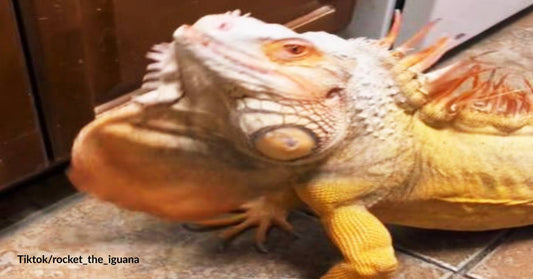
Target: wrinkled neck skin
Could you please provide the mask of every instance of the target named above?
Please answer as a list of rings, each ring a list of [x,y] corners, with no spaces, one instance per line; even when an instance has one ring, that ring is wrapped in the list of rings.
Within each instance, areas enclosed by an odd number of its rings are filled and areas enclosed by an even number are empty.
[[[181,79],[181,86],[184,92],[184,96],[173,107],[187,111],[198,112],[210,116],[213,120],[221,124],[216,132],[224,138],[236,148],[243,151],[240,147],[246,144],[246,140],[235,126],[231,124],[231,112],[227,103],[227,99],[222,96],[232,85],[226,83],[210,71],[206,69],[203,63],[199,63],[194,56],[189,54],[187,49],[181,48],[179,44],[176,44],[176,56],[178,60]]]
[[[222,90],[216,80],[216,76],[207,71],[203,65],[194,60],[196,59],[188,54],[186,50],[181,49],[177,43],[176,45],[176,56],[178,61],[181,86],[184,93],[183,98],[179,100],[184,109],[211,114],[214,116],[222,117],[226,118],[229,113],[227,107],[223,105],[223,100],[219,91]]]
[[[355,39],[357,52],[355,53],[358,64],[352,73],[351,79],[347,86],[348,116],[350,124],[346,137],[335,152],[313,170],[306,172],[302,180],[314,181],[327,180],[355,180],[354,185],[364,181],[361,191],[354,191],[359,197],[352,197],[358,199],[362,196],[370,196],[368,203],[373,203],[389,194],[391,189],[405,184],[414,166],[414,146],[412,134],[410,130],[413,116],[398,105],[405,100],[390,70],[395,60],[385,50],[366,39]]]

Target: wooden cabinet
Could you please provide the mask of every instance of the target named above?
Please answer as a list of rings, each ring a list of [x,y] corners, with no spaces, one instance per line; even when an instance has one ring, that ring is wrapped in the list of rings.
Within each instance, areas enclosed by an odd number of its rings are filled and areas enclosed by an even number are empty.
[[[12,0],[20,20],[21,34],[28,50],[27,57],[35,81],[34,88],[39,99],[39,110],[51,162],[68,159],[73,139],[81,127],[94,117],[94,108],[98,105],[108,102],[139,87],[147,62],[145,54],[153,44],[171,40],[172,33],[181,24],[192,23],[202,15],[240,9],[266,21],[283,23],[300,31],[315,30],[337,31],[349,23],[354,5],[354,0],[258,0],[254,1],[236,0],[26,0],[22,1]],[[38,133],[34,122],[32,126],[16,127],[26,132],[31,130]],[[27,119],[35,119],[29,106],[26,113]],[[32,100],[26,95],[26,100],[30,106]],[[0,185],[4,175],[0,172]],[[19,51],[18,45],[11,51]],[[28,92],[22,86],[20,92]],[[3,31],[0,36],[6,36]],[[4,114],[9,112],[0,110]]]
[[[13,10],[9,1],[0,1],[0,120],[0,188],[27,175],[44,169],[47,163],[41,135],[38,123],[28,76]]]

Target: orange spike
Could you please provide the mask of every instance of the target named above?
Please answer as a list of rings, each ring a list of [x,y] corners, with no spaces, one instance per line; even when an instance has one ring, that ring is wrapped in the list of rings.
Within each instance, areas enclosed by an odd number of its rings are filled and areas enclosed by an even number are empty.
[[[490,81],[486,81],[484,82],[479,84],[471,90],[471,94],[462,93],[458,98],[459,101],[464,102],[469,104],[474,102],[475,101],[485,100],[488,98],[484,97],[490,92],[491,83]]]
[[[529,93],[527,96],[527,101],[524,102],[524,110],[528,113],[530,113],[532,111],[532,107],[531,104],[533,104],[533,99]]]
[[[453,82],[457,80],[459,76],[467,76],[471,74],[474,70],[479,70],[480,66],[478,65],[470,65],[473,61],[465,60],[459,60],[459,61],[440,69],[425,74],[426,80],[426,90],[429,92],[438,92],[443,90],[443,88],[448,88]]]
[[[525,78],[523,78],[523,80],[526,86],[527,87],[529,88],[529,92],[525,92],[524,97],[524,110],[529,113],[531,110],[531,104],[533,104],[533,85]]]
[[[470,98],[471,98],[476,95],[479,94],[479,91],[483,91],[483,87],[478,87],[480,88],[474,88],[462,93],[460,95],[453,98],[446,104],[446,107],[450,108],[454,103],[457,106],[464,106],[469,104],[470,102]]]
[[[529,81],[527,78],[523,78],[525,85],[530,89],[530,93],[533,94],[533,86]]]
[[[450,40],[451,39],[448,36],[438,39],[436,43],[423,50],[405,57],[401,59],[399,63],[404,66],[404,67],[409,68],[423,61],[427,58],[431,57],[431,55],[440,49],[447,45]]]
[[[489,78],[483,82],[483,83],[479,86],[484,88],[486,90],[476,95],[478,95],[477,100],[490,100],[493,96],[491,95],[494,95],[495,91],[493,80],[495,76],[496,72],[496,69],[492,69]],[[476,75],[476,79],[479,79],[479,75],[480,74]]]
[[[507,109],[506,114],[516,116],[519,108],[519,101],[520,101],[518,97],[513,97],[515,98],[509,98],[507,101]]]
[[[493,106],[493,112],[498,113],[502,112],[501,111],[501,107],[503,102],[502,93],[497,94],[499,93],[498,92],[492,91],[490,95],[489,93],[489,99]]]
[[[481,61],[478,59],[483,57],[497,52],[497,50],[489,50],[470,57],[471,60],[477,63],[483,64],[487,63],[482,61]]]
[[[392,26],[391,27],[387,36],[383,38],[379,41],[379,45],[387,49],[390,49],[396,40],[398,36],[400,29],[402,21],[402,15],[400,11],[401,10],[396,9],[394,13],[394,17]]]
[[[517,115],[521,114],[523,111],[525,102],[527,102],[526,97],[525,99],[525,94],[519,94],[516,100],[517,100],[517,105],[514,114]],[[522,93],[524,93],[523,91]]]
[[[478,74],[477,74],[473,76],[472,87],[476,87],[479,86],[480,75]]]
[[[431,85],[429,92],[429,96],[435,100],[446,99],[450,95],[470,78],[476,78],[481,73],[487,71],[486,69],[482,69],[480,65],[475,65],[468,70],[468,71],[456,78],[448,80],[448,81],[436,84]],[[472,89],[478,89],[485,84],[481,84],[476,87]]]
[[[442,19],[437,19],[430,22],[426,25],[413,36],[406,41],[401,45],[394,50],[395,52],[400,53],[404,55],[425,37],[433,27]]]
[[[492,86],[493,84],[493,88],[492,90],[498,89],[494,87],[494,83],[492,82],[496,75],[497,68],[495,68],[491,70],[489,78],[487,79],[487,83],[488,81]]]
[[[443,100],[449,99],[452,94],[453,96],[453,92],[463,84],[466,80],[470,78],[470,76],[464,76],[464,77],[452,80],[447,85],[445,90],[442,90],[430,91],[430,97],[434,100],[438,102],[440,102]]]
[[[494,88],[495,90],[502,86],[507,78],[508,78],[509,74],[507,73],[508,74],[504,74],[496,84],[495,82]],[[496,69],[493,70],[496,71]]]
[[[421,61],[412,67],[412,70],[416,72],[422,72],[426,70],[432,66],[447,52],[453,47],[455,46],[457,41],[462,37],[465,35],[463,34],[459,34],[453,39],[452,43],[449,43],[449,39],[447,42],[437,46],[433,52],[432,52],[426,57]]]
[[[445,67],[433,71],[425,74],[426,78],[429,83],[439,83],[444,81],[448,81],[456,72],[459,68],[462,68],[466,66],[466,65],[471,62],[467,60],[460,60],[458,61]]]

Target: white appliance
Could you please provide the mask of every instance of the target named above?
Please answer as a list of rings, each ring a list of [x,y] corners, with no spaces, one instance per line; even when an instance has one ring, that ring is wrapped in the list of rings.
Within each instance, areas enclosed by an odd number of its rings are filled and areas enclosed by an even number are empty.
[[[430,21],[440,18],[441,20],[422,42],[420,46],[427,46],[445,34],[454,35],[463,33],[466,35],[460,39],[460,43],[471,38],[520,11],[533,5],[533,0],[405,0],[403,6],[403,23],[398,41],[401,42],[408,38]],[[389,28],[393,11],[398,4],[396,0],[357,0],[352,21],[340,34],[345,37],[358,37],[363,36],[373,38],[378,38],[384,36]]]

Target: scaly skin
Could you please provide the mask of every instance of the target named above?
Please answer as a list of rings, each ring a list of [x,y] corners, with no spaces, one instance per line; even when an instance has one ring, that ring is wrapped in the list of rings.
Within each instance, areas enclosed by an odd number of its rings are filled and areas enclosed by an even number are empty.
[[[332,267],[321,279],[390,278],[397,266],[390,234],[382,223],[394,223],[418,227],[454,230],[487,230],[533,224],[533,144],[530,139],[533,120],[533,87],[527,79],[520,79],[521,87],[509,85],[506,74],[499,75],[477,62],[462,62],[438,72],[423,74],[447,49],[448,37],[427,49],[409,56],[405,53],[417,40],[411,40],[392,51],[388,50],[398,32],[400,16],[398,12],[391,34],[381,41],[363,39],[345,40],[326,33],[296,33],[282,26],[269,24],[235,13],[205,16],[192,26],[182,26],[174,34],[174,43],[157,46],[149,56],[157,61],[150,65],[144,86],[149,92],[141,95],[124,107],[110,111],[83,129],[73,147],[71,180],[78,188],[131,209],[146,211],[174,220],[195,222],[201,225],[235,225],[222,235],[230,238],[249,226],[258,226],[257,241],[263,244],[269,225],[276,224],[288,230],[292,229],[285,219],[287,212],[303,201],[319,216],[329,236],[344,256],[344,261]],[[234,209],[245,210],[244,214],[224,215]],[[429,27],[414,37],[420,39]]]
[[[461,132],[451,129],[433,129],[417,119],[412,127],[418,147],[415,174],[409,186],[376,206],[371,210],[385,222],[428,228],[455,230],[485,230],[528,225],[533,223],[533,175],[531,171],[533,164],[533,143],[528,135],[503,136]]]

